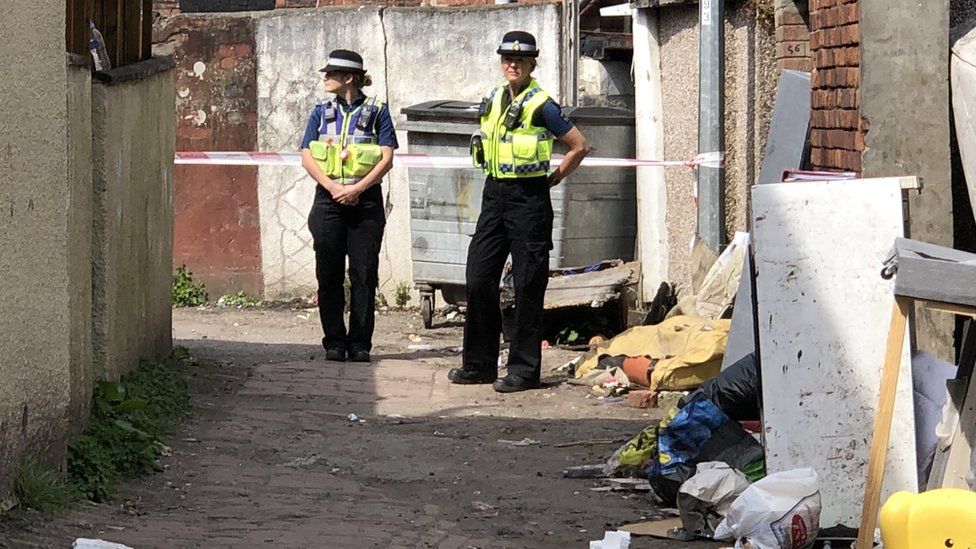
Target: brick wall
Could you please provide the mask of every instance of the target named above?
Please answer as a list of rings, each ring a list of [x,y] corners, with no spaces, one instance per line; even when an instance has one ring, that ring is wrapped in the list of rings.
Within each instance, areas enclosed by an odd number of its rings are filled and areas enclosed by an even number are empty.
[[[813,168],[843,170],[861,172],[861,154],[864,149],[864,134],[867,129],[862,122],[859,110],[860,77],[859,26],[858,0],[810,0],[810,48],[813,67],[812,77],[811,152],[810,162]]]
[[[153,10],[159,13],[164,17],[169,17],[180,13],[179,0],[153,0]]]
[[[254,19],[249,17],[198,17],[185,14],[165,20],[154,29],[154,54],[172,55],[176,63],[176,149],[186,151],[257,151],[257,78]],[[174,265],[186,264],[198,280],[204,281],[212,298],[242,290],[251,295],[260,295],[263,287],[256,166],[175,166],[174,171]]]
[[[275,0],[277,8],[301,8],[352,5],[410,6],[459,6],[482,5],[495,5],[495,0]],[[561,0],[519,0],[519,4],[538,3],[561,3]]]
[[[810,49],[808,15],[808,5],[806,0],[778,0],[775,4],[775,32],[777,69],[781,70],[786,69],[808,72],[812,71],[812,62],[810,58]]]

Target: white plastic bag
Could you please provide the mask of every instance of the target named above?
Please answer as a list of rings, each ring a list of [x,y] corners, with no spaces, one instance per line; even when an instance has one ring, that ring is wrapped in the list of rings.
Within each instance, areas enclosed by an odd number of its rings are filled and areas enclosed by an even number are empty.
[[[591,541],[589,545],[590,549],[628,549],[630,544],[630,533],[626,531],[607,531],[602,540]]]
[[[716,527],[715,538],[728,541],[748,540],[756,549],[804,549],[812,546],[818,534],[821,505],[817,473],[811,468],[802,468],[770,475],[751,485],[733,502],[724,520]]]
[[[740,472],[721,462],[704,462],[697,465],[696,474],[682,484],[677,495],[677,505],[684,530],[709,537],[713,534],[715,528],[726,516],[731,505],[750,485],[748,479]]]

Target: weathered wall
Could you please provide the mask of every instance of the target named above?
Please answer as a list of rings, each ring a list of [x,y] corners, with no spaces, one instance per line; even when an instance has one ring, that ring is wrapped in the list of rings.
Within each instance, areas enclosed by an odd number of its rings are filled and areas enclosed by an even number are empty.
[[[578,70],[579,92],[578,97],[580,106],[587,106],[591,105],[617,107],[635,110],[634,83],[631,77],[631,63],[623,61],[599,60],[586,57],[582,57],[579,62]]]
[[[13,476],[22,451],[26,450],[56,465],[63,457],[68,424],[71,344],[68,213],[72,198],[66,175],[68,167],[65,140],[67,79],[64,32],[65,4],[63,0],[7,0],[0,23],[0,34],[4,39],[4,47],[0,48],[0,79],[6,83],[0,101],[0,181],[0,268],[2,313],[0,317],[0,433],[0,504],[9,496]]]
[[[171,347],[172,222],[173,187],[172,168],[174,136],[174,86],[173,71],[167,70],[131,80],[108,84],[98,83],[93,86],[93,159],[94,175],[93,292],[94,336],[93,343],[96,378],[114,378],[135,367],[140,359],[168,353]]]
[[[80,431],[89,413],[91,400],[93,375],[92,352],[92,236],[93,214],[92,165],[92,97],[91,72],[87,65],[70,64],[67,68],[67,115],[66,138],[67,152],[68,216],[68,254],[70,343],[70,366],[69,370],[70,388],[69,420],[72,431]]]
[[[726,144],[726,232],[747,229],[748,189],[755,181],[768,126],[769,107],[775,90],[773,45],[771,21],[756,17],[754,9],[744,4],[727,3],[726,14],[725,140]],[[663,7],[658,10],[661,59],[664,123],[664,154],[667,159],[691,159],[698,151],[698,5]],[[666,173],[668,210],[667,215],[670,280],[686,284],[690,282],[691,245],[696,226],[696,211],[693,195],[697,182],[697,172],[683,167],[668,167]]]
[[[171,18],[155,30],[155,55],[172,55],[176,64],[176,150],[199,151],[254,151],[257,144],[257,60],[254,54],[254,20],[249,17],[227,17],[180,16]],[[255,296],[263,291],[257,188],[257,168],[244,166],[175,166],[174,171],[174,265],[187,264],[196,279],[204,282],[212,298],[243,290]]]
[[[537,75],[542,85],[556,95],[560,89],[559,12],[555,5],[455,9],[397,8],[383,9],[371,7],[281,11],[257,17],[258,92],[258,147],[263,150],[297,150],[312,106],[325,97],[317,71],[331,49],[341,47],[361,52],[375,83],[367,92],[389,102],[396,121],[402,121],[401,108],[432,99],[477,100],[501,80],[495,50],[503,32],[519,27],[535,34],[542,50]],[[265,296],[271,298],[307,293],[315,288],[313,253],[306,223],[315,185],[301,170],[264,166],[259,170],[259,192]],[[380,266],[381,289],[388,291],[395,282],[411,280],[409,245],[409,203],[406,170],[394,169],[383,183],[389,213]],[[438,51],[436,62],[421,61],[430,51]],[[402,152],[407,151],[406,135],[398,133]],[[437,85],[450,82],[447,90]]]
[[[912,238],[947,246],[953,245],[952,196],[950,166],[948,56],[949,0],[932,0],[922,4],[909,0],[860,0],[861,61],[860,115],[867,129],[863,159],[863,177],[917,175],[923,178],[924,190],[910,197],[910,231]],[[917,308],[916,329],[919,347],[929,350],[945,360],[953,360],[951,316]]]

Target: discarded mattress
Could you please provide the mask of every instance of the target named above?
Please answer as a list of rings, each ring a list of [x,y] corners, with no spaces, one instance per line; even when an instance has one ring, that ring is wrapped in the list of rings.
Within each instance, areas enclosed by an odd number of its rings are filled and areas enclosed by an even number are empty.
[[[731,322],[727,320],[714,320],[683,316],[676,316],[654,326],[639,326],[631,328],[586,354],[576,370],[575,376],[579,378],[596,368],[601,357],[612,356],[646,357],[651,359],[653,369],[649,379],[649,389],[653,391],[664,390],[684,391],[696,389],[704,382],[716,376],[719,372]]]
[[[970,199],[974,212],[976,212],[976,28],[970,26],[974,23],[970,22],[954,29],[952,33],[953,44],[951,50],[951,85],[954,120],[960,153]],[[966,26],[971,27],[967,32]]]

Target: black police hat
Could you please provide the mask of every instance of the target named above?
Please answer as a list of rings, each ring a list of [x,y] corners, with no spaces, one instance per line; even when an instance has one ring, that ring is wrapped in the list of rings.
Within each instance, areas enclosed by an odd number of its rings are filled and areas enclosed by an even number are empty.
[[[532,34],[522,31],[510,31],[505,34],[497,51],[498,54],[503,55],[522,57],[538,57],[539,51],[537,47],[535,38]]]
[[[333,71],[355,73],[366,73],[362,57],[354,51],[338,49],[332,51],[329,55],[326,66],[318,72],[326,72]]]

